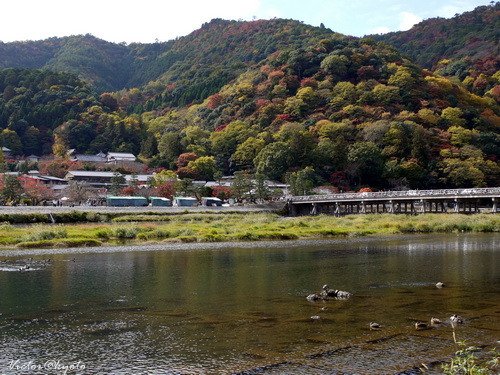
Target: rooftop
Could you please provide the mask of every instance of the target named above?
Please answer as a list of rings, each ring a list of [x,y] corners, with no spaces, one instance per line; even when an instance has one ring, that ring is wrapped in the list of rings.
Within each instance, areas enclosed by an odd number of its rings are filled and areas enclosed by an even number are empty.
[[[112,152],[108,152],[107,156],[110,157],[122,157],[131,158],[135,158],[135,155],[131,153],[126,153]]]
[[[73,157],[73,160],[81,161],[82,162],[104,162],[106,161],[106,157],[105,156],[103,157],[99,155],[92,155],[78,154]]]
[[[68,175],[69,174],[76,177],[98,177],[109,178],[113,177],[116,175],[122,176],[120,175],[122,174],[114,172],[98,171],[68,171]]]
[[[137,174],[139,175],[126,175],[124,176],[127,182],[129,182],[135,180],[139,182],[147,182],[154,177],[152,176],[154,175],[141,174]]]

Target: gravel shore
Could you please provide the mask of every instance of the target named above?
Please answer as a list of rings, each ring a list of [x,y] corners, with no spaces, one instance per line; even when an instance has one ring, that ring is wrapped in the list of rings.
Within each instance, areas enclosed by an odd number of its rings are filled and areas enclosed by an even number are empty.
[[[230,206],[228,207],[207,207],[203,206],[191,207],[160,207],[156,206],[136,207],[119,207],[97,206],[76,206],[72,207],[66,206],[0,206],[0,214],[46,214],[67,213],[75,211],[83,212],[104,213],[118,213],[137,214],[153,212],[154,213],[172,213],[193,212],[193,213],[208,212],[212,213],[217,212],[270,212],[278,210],[284,206],[284,202],[280,204],[264,205]]]

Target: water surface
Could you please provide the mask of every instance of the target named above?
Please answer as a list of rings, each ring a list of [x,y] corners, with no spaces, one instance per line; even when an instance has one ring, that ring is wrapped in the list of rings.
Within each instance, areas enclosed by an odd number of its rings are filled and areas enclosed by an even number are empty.
[[[167,250],[44,255],[33,260],[52,259],[52,263],[21,272],[13,261],[28,257],[1,257],[0,274],[0,374],[47,373],[47,369],[23,371],[8,368],[12,362],[42,364],[49,360],[58,360],[63,364],[82,362],[86,370],[69,372],[90,374],[105,373],[123,374],[156,373],[168,374],[235,373],[294,373],[323,374],[335,372],[366,374],[375,373],[397,373],[418,365],[446,358],[456,350],[449,325],[427,331],[415,331],[414,323],[436,317],[444,320],[455,313],[463,316],[467,322],[456,331],[457,339],[479,344],[494,345],[499,335],[500,235],[441,235],[367,239],[318,244],[294,243],[280,247],[230,248],[203,250]],[[355,295],[350,300],[309,303],[304,296],[318,290],[325,283],[336,289],[348,290]],[[384,325],[381,331],[370,331],[367,326],[372,320]],[[441,290],[435,287],[436,281],[443,281],[447,286]]]

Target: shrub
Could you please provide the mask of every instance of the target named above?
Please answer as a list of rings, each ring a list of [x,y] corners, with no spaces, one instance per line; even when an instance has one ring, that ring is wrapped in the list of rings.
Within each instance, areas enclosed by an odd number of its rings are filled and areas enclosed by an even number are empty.
[[[33,227],[31,233],[25,236],[24,236],[23,240],[27,242],[41,241],[45,240],[49,240],[59,238],[67,238],[67,232],[65,228],[59,228],[51,229],[47,230],[42,227]]]
[[[113,233],[114,237],[120,240],[131,239],[132,239],[136,238],[138,231],[138,229],[134,227],[119,227],[115,229],[114,229]]]

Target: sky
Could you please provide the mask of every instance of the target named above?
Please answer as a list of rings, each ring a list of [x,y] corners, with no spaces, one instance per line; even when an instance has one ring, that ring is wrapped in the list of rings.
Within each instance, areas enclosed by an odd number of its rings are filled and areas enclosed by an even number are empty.
[[[126,43],[164,41],[188,34],[213,18],[244,20],[278,18],[290,18],[302,21],[307,24],[318,26],[322,23],[333,31],[356,36],[409,29],[421,20],[434,17],[451,17],[456,14],[471,10],[480,5],[488,5],[491,0],[175,0],[14,0],[6,0],[1,3],[0,41],[38,40],[56,36],[63,36],[89,33],[108,41]]]

